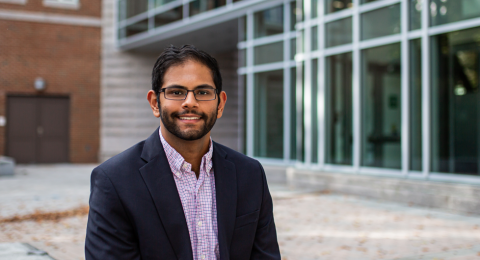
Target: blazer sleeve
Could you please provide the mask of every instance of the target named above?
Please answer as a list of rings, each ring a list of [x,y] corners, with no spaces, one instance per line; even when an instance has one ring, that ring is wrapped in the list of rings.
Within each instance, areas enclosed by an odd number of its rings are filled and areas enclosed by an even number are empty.
[[[250,259],[255,260],[266,259],[271,260],[276,259],[280,260],[281,258],[277,238],[275,225],[273,215],[273,205],[271,196],[268,187],[265,173],[263,167],[259,164],[261,171],[263,183],[263,192],[262,205],[260,211],[259,219],[254,242]]]
[[[101,260],[114,259],[137,260],[141,259],[137,241],[131,224],[115,188],[111,181],[101,168],[96,167],[93,171],[91,177],[91,187],[89,204],[90,206],[88,217],[85,246],[85,260]]]

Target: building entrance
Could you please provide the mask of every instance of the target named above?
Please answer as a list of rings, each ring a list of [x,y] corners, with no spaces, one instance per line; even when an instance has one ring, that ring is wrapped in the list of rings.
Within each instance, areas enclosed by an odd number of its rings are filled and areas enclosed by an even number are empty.
[[[65,97],[49,97],[27,96],[9,96],[7,99],[7,147],[6,151],[7,155],[13,157],[19,163],[57,163],[69,161],[68,145],[69,141],[69,99]]]

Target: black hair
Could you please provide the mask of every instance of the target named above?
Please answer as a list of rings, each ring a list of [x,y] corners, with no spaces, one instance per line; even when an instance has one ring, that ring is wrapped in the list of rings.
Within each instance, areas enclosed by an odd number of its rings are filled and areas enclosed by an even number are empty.
[[[159,96],[159,92],[163,84],[164,75],[169,68],[175,65],[179,65],[185,63],[186,61],[193,60],[201,63],[206,66],[211,70],[213,81],[219,94],[222,90],[222,80],[218,64],[215,58],[203,51],[199,50],[193,45],[184,45],[180,48],[171,45],[162,52],[158,58],[153,68],[152,75],[152,89],[158,97]]]

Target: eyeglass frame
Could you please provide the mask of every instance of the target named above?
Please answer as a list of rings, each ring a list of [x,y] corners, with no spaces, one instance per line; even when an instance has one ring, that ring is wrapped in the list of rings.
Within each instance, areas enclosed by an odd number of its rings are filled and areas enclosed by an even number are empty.
[[[168,100],[181,101],[187,100],[186,99],[187,97],[189,92],[192,92],[194,95],[195,100],[200,101],[209,101],[216,100],[216,98],[218,94],[218,89],[210,88],[198,88],[193,90],[189,90],[183,87],[167,87],[159,90],[159,94],[163,92],[164,94],[164,98]],[[165,91],[168,89],[176,89],[174,88],[181,89],[182,89],[186,91],[186,93],[183,99],[171,99],[166,97],[166,95]],[[205,100],[198,100],[194,91],[198,90],[202,90],[200,89],[204,89],[213,90],[215,94],[215,95],[213,99]]]

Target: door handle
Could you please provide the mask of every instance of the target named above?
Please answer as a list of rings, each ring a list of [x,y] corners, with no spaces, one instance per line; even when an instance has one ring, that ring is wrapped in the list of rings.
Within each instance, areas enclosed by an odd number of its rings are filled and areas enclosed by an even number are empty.
[[[44,130],[42,126],[37,126],[36,132],[37,130],[37,135],[42,136],[44,131]]]

